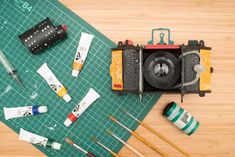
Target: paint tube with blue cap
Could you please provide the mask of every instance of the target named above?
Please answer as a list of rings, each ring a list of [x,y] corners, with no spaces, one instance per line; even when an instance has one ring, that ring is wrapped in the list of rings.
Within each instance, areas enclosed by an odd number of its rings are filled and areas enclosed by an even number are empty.
[[[47,106],[26,106],[22,107],[18,107],[10,108],[5,107],[3,108],[5,117],[6,121],[7,120],[14,118],[24,117],[29,116],[35,115],[47,112]]]

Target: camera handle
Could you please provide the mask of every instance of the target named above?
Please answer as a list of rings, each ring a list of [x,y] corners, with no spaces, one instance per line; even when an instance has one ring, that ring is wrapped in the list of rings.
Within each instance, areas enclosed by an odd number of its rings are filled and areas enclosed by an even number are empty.
[[[155,32],[164,31],[168,31],[168,45],[174,45],[174,41],[171,40],[170,35],[170,29],[164,28],[156,28],[158,29],[153,29],[152,32],[152,38],[149,42],[148,40],[148,45],[154,45],[154,34]],[[159,41],[158,45],[166,45],[166,43],[164,41],[165,33],[160,33],[160,43]]]
[[[196,76],[195,79],[189,82],[185,82],[184,81],[183,86],[180,84],[177,85],[172,88],[176,88],[188,86],[192,85],[198,81],[200,77],[200,74],[205,71],[205,67],[201,64],[196,64],[198,65],[195,65],[193,70],[196,72]],[[192,51],[190,51],[186,52],[178,57],[180,58],[178,59],[182,60],[182,58],[188,55],[190,55],[194,54],[198,56],[200,58],[201,58],[200,53],[198,51],[194,50]]]

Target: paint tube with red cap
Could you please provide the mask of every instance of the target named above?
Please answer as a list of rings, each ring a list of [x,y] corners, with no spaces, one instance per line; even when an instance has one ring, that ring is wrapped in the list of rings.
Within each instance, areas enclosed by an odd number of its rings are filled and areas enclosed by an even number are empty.
[[[100,96],[94,89],[90,88],[88,92],[85,96],[81,101],[73,110],[68,116],[64,123],[65,126],[68,127],[74,122],[78,119],[78,118],[91,104],[97,100]]]

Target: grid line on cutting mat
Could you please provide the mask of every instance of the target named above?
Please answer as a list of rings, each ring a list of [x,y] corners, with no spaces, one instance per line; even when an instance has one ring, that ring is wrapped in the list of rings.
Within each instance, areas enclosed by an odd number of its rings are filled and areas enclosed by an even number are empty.
[[[5,69],[0,66],[0,73],[2,74],[0,78],[0,106],[1,104],[0,114],[1,120],[18,133],[20,128],[54,139],[63,145],[61,150],[57,151],[37,146],[36,147],[49,156],[58,157],[63,157],[76,156],[80,157],[85,156],[64,142],[64,138],[69,137],[86,149],[100,156],[109,156],[111,155],[89,139],[94,135],[103,143],[110,148],[116,151],[120,150],[122,146],[119,142],[107,135],[105,131],[111,128],[115,133],[126,141],[130,136],[130,134],[109,120],[107,115],[111,114],[115,116],[131,129],[135,129],[138,125],[132,120],[122,113],[122,109],[125,109],[140,119],[143,119],[158,99],[160,95],[145,95],[143,103],[140,103],[137,95],[131,94],[125,94],[120,96],[111,91],[111,82],[109,74],[109,67],[111,60],[110,49],[116,45],[58,2],[55,0],[42,0],[38,1],[28,0],[30,5],[32,1],[33,8],[30,13],[24,12],[14,6],[17,1],[5,0],[4,5],[0,5],[0,26],[4,29],[0,29],[1,49],[17,69],[25,87],[24,89],[18,86],[12,78],[5,73]],[[27,49],[23,46],[17,36],[34,25],[49,16],[55,25],[64,24],[68,24],[68,38],[64,41],[49,49],[45,52],[39,55],[35,56],[29,53]],[[83,70],[79,75],[77,79],[71,76],[71,67],[81,33],[86,32],[95,35]],[[58,78],[64,84],[72,98],[71,102],[67,103],[56,95],[36,71],[45,61]],[[95,89],[101,96],[77,121],[68,128],[63,125],[63,123],[69,113],[80,101],[91,87]],[[7,107],[33,105],[47,105],[49,109],[48,113],[36,116],[14,119],[6,121],[4,119],[2,108],[3,106]],[[33,94],[39,95],[35,99],[31,99]],[[10,87],[9,91],[4,91]]]

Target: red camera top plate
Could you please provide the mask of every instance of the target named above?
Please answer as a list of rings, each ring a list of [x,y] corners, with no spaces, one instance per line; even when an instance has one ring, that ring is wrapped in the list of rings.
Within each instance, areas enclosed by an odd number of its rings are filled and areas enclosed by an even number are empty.
[[[145,48],[148,49],[180,49],[180,45],[146,45]]]

